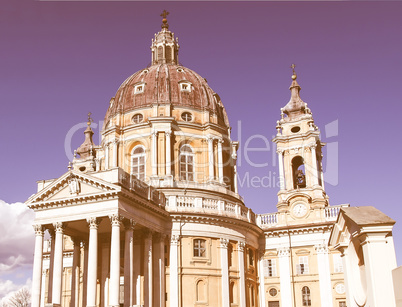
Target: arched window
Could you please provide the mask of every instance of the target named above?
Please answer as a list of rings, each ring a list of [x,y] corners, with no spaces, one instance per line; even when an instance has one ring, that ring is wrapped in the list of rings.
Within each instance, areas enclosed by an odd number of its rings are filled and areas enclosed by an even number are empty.
[[[309,287],[305,286],[302,289],[302,306],[311,306],[311,298],[310,291]]]
[[[254,287],[252,284],[250,287],[250,306],[254,307],[255,305],[255,298]]]
[[[166,56],[166,61],[167,63],[171,63],[172,61],[172,47],[168,46],[167,45],[165,50]]]
[[[250,266],[254,266],[254,253],[252,249],[250,249],[248,250],[249,258],[249,264]]]
[[[305,188],[306,186],[305,170],[303,158],[301,156],[297,156],[292,159],[292,167],[293,175],[294,189],[301,188]]]
[[[181,147],[180,152],[180,161],[179,159],[180,166],[179,164],[180,170],[180,180],[191,181],[195,180],[194,179],[194,154],[192,149],[191,146],[190,146],[186,144]]]
[[[229,294],[229,300],[230,304],[234,304],[237,303],[236,297],[237,293],[236,292],[235,283],[233,282],[230,283]]]
[[[193,256],[196,257],[206,257],[206,240],[202,239],[195,239],[194,241],[193,252]]]
[[[196,284],[196,289],[197,301],[200,302],[206,302],[207,300],[206,289],[206,285],[204,280],[199,280]]]
[[[145,180],[145,149],[143,146],[139,145],[134,148],[132,152],[131,167],[131,174],[135,176],[136,176],[137,179],[141,180]]]

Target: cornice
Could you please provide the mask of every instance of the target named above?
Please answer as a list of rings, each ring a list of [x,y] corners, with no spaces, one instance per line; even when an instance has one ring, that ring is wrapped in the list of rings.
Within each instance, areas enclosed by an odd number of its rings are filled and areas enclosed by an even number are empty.
[[[213,225],[221,225],[226,227],[225,224],[235,225],[237,227],[248,230],[248,231],[252,231],[258,235],[258,236],[263,234],[263,230],[256,225],[247,221],[243,221],[235,218],[230,217],[213,215],[205,214],[184,213],[171,212],[170,215],[172,219],[172,222],[177,222],[182,221],[190,223],[206,224]]]
[[[278,227],[274,229],[264,230],[264,234],[266,238],[277,237],[288,235],[288,234],[293,235],[305,234],[318,233],[331,232],[332,229],[334,224],[332,223],[324,223],[322,224],[316,225],[312,224],[294,225],[289,225],[281,227]]]

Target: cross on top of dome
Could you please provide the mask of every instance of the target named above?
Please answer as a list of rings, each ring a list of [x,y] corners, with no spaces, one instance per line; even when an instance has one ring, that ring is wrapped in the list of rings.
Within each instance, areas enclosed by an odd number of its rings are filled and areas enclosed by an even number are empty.
[[[167,18],[166,18],[169,14],[169,12],[165,10],[163,10],[162,14],[159,16],[163,17],[161,28],[164,29],[164,28],[168,29],[169,27],[169,26],[167,22]]]

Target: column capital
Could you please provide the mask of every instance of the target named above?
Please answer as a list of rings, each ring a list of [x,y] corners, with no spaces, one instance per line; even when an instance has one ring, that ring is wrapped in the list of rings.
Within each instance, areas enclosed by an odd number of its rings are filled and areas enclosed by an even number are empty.
[[[223,138],[219,138],[217,139],[218,143],[223,144],[224,143],[224,139]]]
[[[91,218],[87,218],[87,223],[89,224],[89,228],[92,229],[97,229],[99,225],[100,221],[101,220],[96,217],[89,217]]]
[[[143,231],[144,237],[146,239],[150,239],[152,240],[154,232],[152,231],[153,230],[147,229]]]
[[[116,138],[111,141],[114,145],[116,145],[120,143],[120,140]]]
[[[109,218],[111,222],[112,227],[115,226],[120,226],[122,221],[122,216],[121,216],[118,214],[112,214],[114,215],[109,215]]]
[[[36,236],[43,236],[44,234],[44,228],[43,226],[39,224],[37,224],[33,225],[33,226],[35,233]]]
[[[327,254],[328,252],[328,246],[325,244],[318,244],[314,246],[317,253],[318,254]]]
[[[285,150],[283,149],[277,149],[276,152],[278,154],[283,154]]]
[[[63,232],[65,227],[65,224],[62,222],[55,222],[57,223],[53,223],[53,225],[55,229],[56,232]]]
[[[166,237],[166,235],[162,233],[158,233],[156,232],[154,233],[153,234],[153,239],[156,241],[164,241]]]
[[[277,249],[278,253],[278,257],[288,257],[290,254],[290,248],[288,247],[281,247],[283,248],[279,248]]]
[[[238,250],[242,252],[244,252],[245,247],[246,243],[242,241],[238,241]]]
[[[172,135],[172,131],[170,130],[166,130],[165,133],[166,137],[168,137],[168,138]]]
[[[179,235],[171,235],[170,240],[171,245],[178,245],[178,244],[180,237]]]
[[[220,248],[224,248],[227,249],[229,244],[229,239],[224,238],[220,238]]]
[[[126,218],[123,219],[123,224],[126,230],[133,230],[136,224],[137,224],[134,220]]]
[[[151,134],[152,137],[156,137],[158,135],[158,131],[157,130],[153,130],[151,133]]]
[[[208,143],[212,143],[214,139],[214,137],[212,136],[207,136],[206,139]]]

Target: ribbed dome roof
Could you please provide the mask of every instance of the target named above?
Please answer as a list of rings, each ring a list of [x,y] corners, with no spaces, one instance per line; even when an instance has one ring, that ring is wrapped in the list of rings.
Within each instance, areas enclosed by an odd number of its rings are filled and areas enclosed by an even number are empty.
[[[219,124],[225,126],[229,126],[227,115],[219,96],[210,88],[206,80],[192,70],[173,63],[167,64],[155,64],[137,72],[126,79],[117,91],[113,101],[110,105],[105,117],[105,123],[118,112],[126,113],[132,110],[149,106],[150,107],[154,104],[171,104],[174,106],[186,107],[194,109],[202,110],[206,109],[217,114]]]

